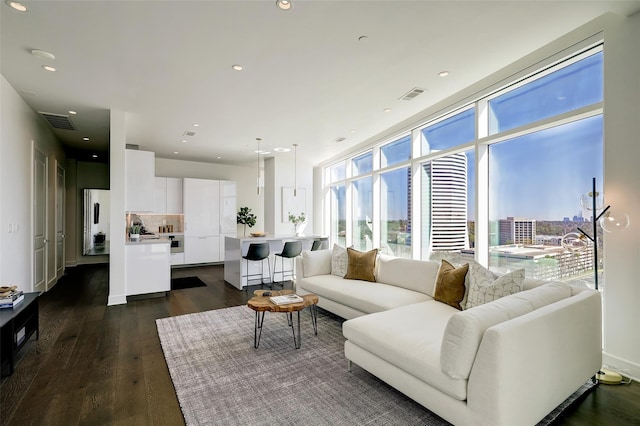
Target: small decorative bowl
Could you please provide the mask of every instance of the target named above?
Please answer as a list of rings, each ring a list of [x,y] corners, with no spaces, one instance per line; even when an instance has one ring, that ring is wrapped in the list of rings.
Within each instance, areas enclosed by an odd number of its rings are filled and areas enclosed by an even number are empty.
[[[253,237],[263,237],[267,235],[265,232],[252,232],[249,234]]]

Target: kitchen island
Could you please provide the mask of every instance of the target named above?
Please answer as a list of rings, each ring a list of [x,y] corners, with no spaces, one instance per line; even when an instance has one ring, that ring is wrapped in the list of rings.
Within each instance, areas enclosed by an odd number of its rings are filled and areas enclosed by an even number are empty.
[[[268,242],[270,249],[269,263],[270,263],[272,273],[274,266],[274,255],[281,252],[285,242],[290,241],[302,241],[302,251],[310,250],[314,240],[324,240],[324,248],[328,248],[328,237],[310,235],[312,236],[277,235],[275,236],[238,238],[234,237],[225,237],[224,270],[224,280],[239,289],[243,289],[247,284],[247,269],[246,262],[241,258],[246,254],[251,243],[257,243]],[[249,262],[249,274],[260,274],[260,262]],[[263,272],[263,276],[266,283],[270,283],[269,269],[265,263]],[[257,283],[258,279],[255,280],[251,279],[252,285]]]
[[[143,239],[136,241],[125,241],[125,283],[126,295],[130,296],[147,294],[151,296],[160,295],[165,292],[170,291],[171,283],[171,263],[170,240],[166,238],[155,238],[151,239]]]

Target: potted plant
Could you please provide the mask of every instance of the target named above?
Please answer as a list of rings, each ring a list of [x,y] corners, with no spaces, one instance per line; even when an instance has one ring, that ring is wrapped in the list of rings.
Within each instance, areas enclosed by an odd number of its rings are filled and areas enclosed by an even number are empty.
[[[130,228],[130,240],[139,240],[142,226],[137,224],[136,225],[132,225]]]
[[[241,224],[244,226],[243,230],[243,234],[246,238],[246,230],[247,226],[250,228],[256,225],[257,216],[251,213],[251,209],[247,207],[241,207],[237,214],[237,224]]]
[[[304,212],[300,213],[300,215],[296,216],[290,212],[289,211],[288,216],[289,222],[293,223],[294,227],[294,234],[297,236],[302,232],[303,228],[299,228],[299,225],[304,224],[306,220],[306,216]]]

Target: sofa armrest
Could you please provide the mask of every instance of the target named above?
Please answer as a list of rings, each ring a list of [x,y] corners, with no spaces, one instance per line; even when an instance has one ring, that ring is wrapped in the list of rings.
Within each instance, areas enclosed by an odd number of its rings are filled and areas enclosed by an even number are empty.
[[[467,402],[472,416],[479,420],[476,424],[498,425],[535,424],[576,390],[598,371],[602,361],[601,298],[599,292],[591,290],[583,292],[489,328],[484,335],[469,377]]]

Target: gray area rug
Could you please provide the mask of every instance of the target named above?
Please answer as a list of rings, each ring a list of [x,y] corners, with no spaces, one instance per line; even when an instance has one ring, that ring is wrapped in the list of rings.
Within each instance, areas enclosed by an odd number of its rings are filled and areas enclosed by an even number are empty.
[[[156,320],[162,347],[178,399],[187,425],[286,425],[290,424],[325,425],[447,425],[447,422],[357,366],[349,374],[343,352],[342,320],[320,309],[318,315],[318,336],[314,336],[309,311],[301,312],[302,332],[302,346],[297,351],[284,313],[266,313],[263,332],[259,348],[253,348],[254,311],[245,306],[235,307]],[[552,424],[564,409],[591,389],[590,381],[542,421],[540,425]]]

